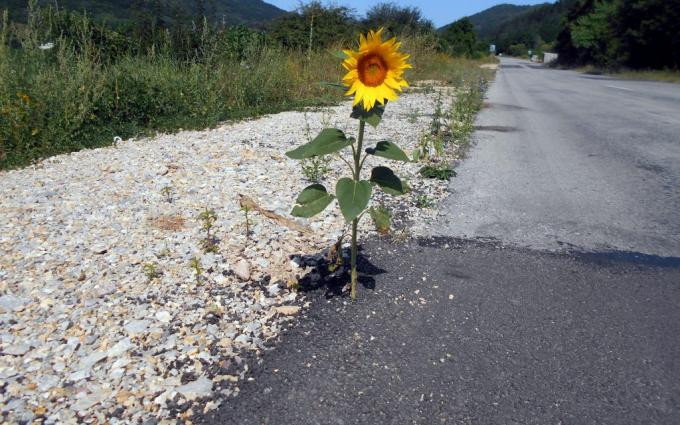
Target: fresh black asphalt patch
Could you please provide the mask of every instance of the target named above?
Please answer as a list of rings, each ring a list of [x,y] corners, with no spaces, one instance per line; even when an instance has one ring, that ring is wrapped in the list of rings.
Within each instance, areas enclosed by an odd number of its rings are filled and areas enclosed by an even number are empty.
[[[212,424],[613,424],[680,424],[680,259],[625,254],[559,254],[504,247],[497,244],[447,239],[431,239],[398,244],[376,239],[365,244],[361,264],[365,286],[360,288],[358,301],[354,303],[333,288],[320,288],[308,293],[312,306],[251,372],[253,380],[242,385],[239,397],[225,399],[219,410],[197,422]]]

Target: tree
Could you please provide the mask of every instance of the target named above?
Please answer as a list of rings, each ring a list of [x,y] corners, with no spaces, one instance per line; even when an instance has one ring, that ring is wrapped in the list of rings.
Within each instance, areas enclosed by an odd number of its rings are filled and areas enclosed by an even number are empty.
[[[351,8],[339,6],[324,6],[318,1],[314,1],[300,7],[294,12],[285,15],[272,21],[269,27],[269,32],[272,37],[286,47],[298,49],[320,48],[324,48],[335,42],[341,42],[346,40],[353,39],[357,21]]]
[[[620,43],[614,28],[611,23],[616,17],[619,5],[618,1],[604,0],[597,0],[593,5],[591,11],[587,14],[578,17],[575,21],[571,23],[571,37],[575,47],[588,50],[591,60],[599,65],[607,67],[615,65],[618,61],[617,54],[620,50]]]
[[[446,27],[442,35],[442,43],[448,52],[455,56],[462,56],[473,57],[477,52],[478,40],[472,22],[467,18],[463,18]]]
[[[523,43],[516,43],[518,44],[513,44],[508,47],[507,52],[509,55],[517,57],[526,57],[528,53],[528,49],[526,45]]]
[[[620,50],[624,52],[623,63],[631,68],[662,68],[667,67],[676,69],[680,68],[680,0],[627,0],[620,3],[618,8],[616,20],[616,32],[620,40]]]
[[[610,68],[615,68],[623,66],[633,68],[669,68],[678,69],[680,65],[680,0],[585,0],[574,7],[568,14],[564,28],[558,38],[557,49],[560,56],[560,62],[571,65],[590,64]]]
[[[372,7],[367,13],[365,18],[362,22],[365,30],[383,28],[388,32],[392,34],[411,34],[427,32],[434,32],[434,27],[432,22],[424,18],[420,9],[416,7],[402,7],[390,2],[382,2]]]

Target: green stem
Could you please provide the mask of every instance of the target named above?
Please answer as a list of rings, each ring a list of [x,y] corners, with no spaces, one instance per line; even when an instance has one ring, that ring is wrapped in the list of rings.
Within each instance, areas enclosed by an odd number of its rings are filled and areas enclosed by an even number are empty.
[[[357,283],[357,236],[359,216],[352,221],[351,261],[351,297],[354,301],[356,299]],[[365,127],[365,122],[361,119],[356,151],[354,149],[354,161],[355,165],[354,170],[354,179],[356,182],[360,181],[361,167],[361,155],[364,135]]]

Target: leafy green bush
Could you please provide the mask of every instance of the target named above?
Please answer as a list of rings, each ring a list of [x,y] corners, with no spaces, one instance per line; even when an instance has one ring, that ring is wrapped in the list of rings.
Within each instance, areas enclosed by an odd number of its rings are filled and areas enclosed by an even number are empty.
[[[419,171],[420,175],[426,178],[434,178],[447,181],[452,177],[456,177],[456,172],[452,169],[447,166],[443,165],[437,166],[428,165],[423,167]]]

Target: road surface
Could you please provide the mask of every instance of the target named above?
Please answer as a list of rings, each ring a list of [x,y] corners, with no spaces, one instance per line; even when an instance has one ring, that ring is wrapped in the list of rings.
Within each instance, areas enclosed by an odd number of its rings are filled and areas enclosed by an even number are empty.
[[[343,297],[324,298],[326,288],[309,294],[313,306],[252,372],[253,381],[242,384],[240,397],[226,399],[220,409],[196,423],[246,425],[498,424],[677,425],[680,419],[680,261],[657,266],[602,257],[551,253],[520,248],[503,248],[492,243],[443,239],[396,245],[377,240],[364,245],[360,280],[373,290],[360,286],[356,304]]]
[[[445,205],[445,218],[434,232],[442,235],[472,238],[485,237],[532,248],[557,249],[568,247],[600,251],[606,250],[627,251],[663,256],[680,256],[680,84],[620,80],[602,76],[586,75],[571,71],[551,70],[522,60],[503,58],[495,82],[489,90],[486,106],[478,117],[477,143],[458,170],[458,177],[451,182],[452,195]]]
[[[680,424],[680,177],[680,86],[619,80],[544,69],[517,60],[505,59],[478,121],[475,146],[451,183],[453,192],[433,233],[448,235],[399,244],[374,239],[363,244],[358,302],[337,295],[345,280],[308,291],[311,307],[254,369],[249,381],[242,384],[239,397],[224,399],[219,409],[196,419],[195,423],[304,425],[311,424],[588,424],[599,425]]]

